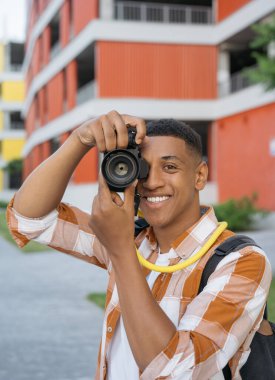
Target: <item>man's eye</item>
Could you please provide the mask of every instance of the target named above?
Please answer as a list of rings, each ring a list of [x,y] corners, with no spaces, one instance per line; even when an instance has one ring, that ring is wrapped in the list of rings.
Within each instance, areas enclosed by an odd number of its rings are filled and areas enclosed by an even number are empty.
[[[163,167],[167,170],[175,170],[176,168],[174,165],[168,164]]]

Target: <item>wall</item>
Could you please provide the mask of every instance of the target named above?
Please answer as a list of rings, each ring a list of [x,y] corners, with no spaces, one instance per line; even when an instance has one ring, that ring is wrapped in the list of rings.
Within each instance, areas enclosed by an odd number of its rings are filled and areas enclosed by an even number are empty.
[[[74,35],[76,35],[92,20],[98,17],[98,0],[72,0],[73,15],[72,20],[73,18],[73,31]]]
[[[87,183],[96,182],[98,178],[98,152],[96,148],[93,148],[83,157],[81,161],[78,165],[73,175],[73,182],[77,184],[82,183]]]
[[[3,159],[7,161],[19,158],[21,157],[21,153],[24,145],[24,140],[22,139],[6,139],[2,141],[2,153]]]
[[[0,131],[4,129],[4,114],[1,110],[0,113]]]
[[[211,99],[216,97],[217,91],[216,75],[217,67],[217,48],[213,46],[172,45],[143,43],[111,42],[100,41],[97,44],[96,78],[100,97],[134,97],[157,98],[184,99]]]
[[[3,71],[4,71],[4,45],[0,43],[0,72]]]
[[[63,114],[63,83],[62,72],[59,72],[56,76],[49,81],[46,87],[47,89],[47,95],[48,121],[50,121]]]
[[[233,197],[239,198],[245,195],[251,196],[253,192],[257,192],[259,197],[258,202],[259,206],[275,211],[275,156],[272,157],[270,153],[270,142],[272,138],[275,139],[275,128],[274,124],[275,116],[275,103],[220,120],[215,124],[216,142],[216,171],[219,188],[219,197],[221,202]]]
[[[2,97],[4,101],[20,101],[20,102],[24,100],[25,90],[24,82],[19,82],[21,81],[15,82],[6,81],[2,83]]]
[[[216,5],[217,9],[216,18],[218,22],[222,21],[233,13],[237,11],[243,6],[250,2],[252,0],[216,0]]]

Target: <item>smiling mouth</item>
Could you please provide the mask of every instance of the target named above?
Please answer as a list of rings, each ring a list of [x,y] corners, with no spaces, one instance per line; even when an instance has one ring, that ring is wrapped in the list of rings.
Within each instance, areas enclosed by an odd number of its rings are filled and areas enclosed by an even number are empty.
[[[159,203],[167,200],[171,197],[169,196],[158,196],[156,197],[143,197],[148,201],[146,202],[153,203]]]

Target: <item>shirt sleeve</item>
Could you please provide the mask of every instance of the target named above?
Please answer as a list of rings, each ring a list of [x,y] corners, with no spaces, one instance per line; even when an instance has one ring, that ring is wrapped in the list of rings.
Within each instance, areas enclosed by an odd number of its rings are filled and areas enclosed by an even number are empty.
[[[89,214],[75,207],[61,202],[58,207],[47,215],[40,218],[29,218],[19,214],[13,207],[13,198],[9,204],[7,210],[7,222],[11,235],[19,247],[23,247],[31,240],[35,241],[76,257],[106,269],[109,268],[110,262],[105,248],[102,246],[89,226]]]
[[[217,374],[229,363],[233,378],[240,368],[245,362],[249,354],[249,347],[254,335],[258,328],[262,319],[265,305],[272,277],[271,266],[263,251],[257,247],[246,247],[239,251],[233,252],[221,260],[213,274],[209,278],[208,283],[201,293],[195,297],[187,307],[183,316],[180,320],[176,333],[170,341],[167,347],[149,363],[141,375],[140,380],[165,379],[208,379]]]

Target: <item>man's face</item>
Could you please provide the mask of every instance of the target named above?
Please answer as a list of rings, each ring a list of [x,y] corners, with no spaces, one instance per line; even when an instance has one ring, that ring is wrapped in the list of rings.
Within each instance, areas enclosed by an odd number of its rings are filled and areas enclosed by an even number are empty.
[[[198,169],[200,162],[199,158],[187,147],[185,141],[179,138],[170,136],[157,136],[147,138],[146,143],[142,143],[141,152],[142,156],[150,166],[148,177],[144,180],[140,180],[138,184],[138,191],[141,196],[140,208],[145,218],[149,224],[156,228],[172,227],[174,225],[182,224],[187,217],[197,208],[199,203],[198,192],[203,186],[199,184],[201,179]]]

